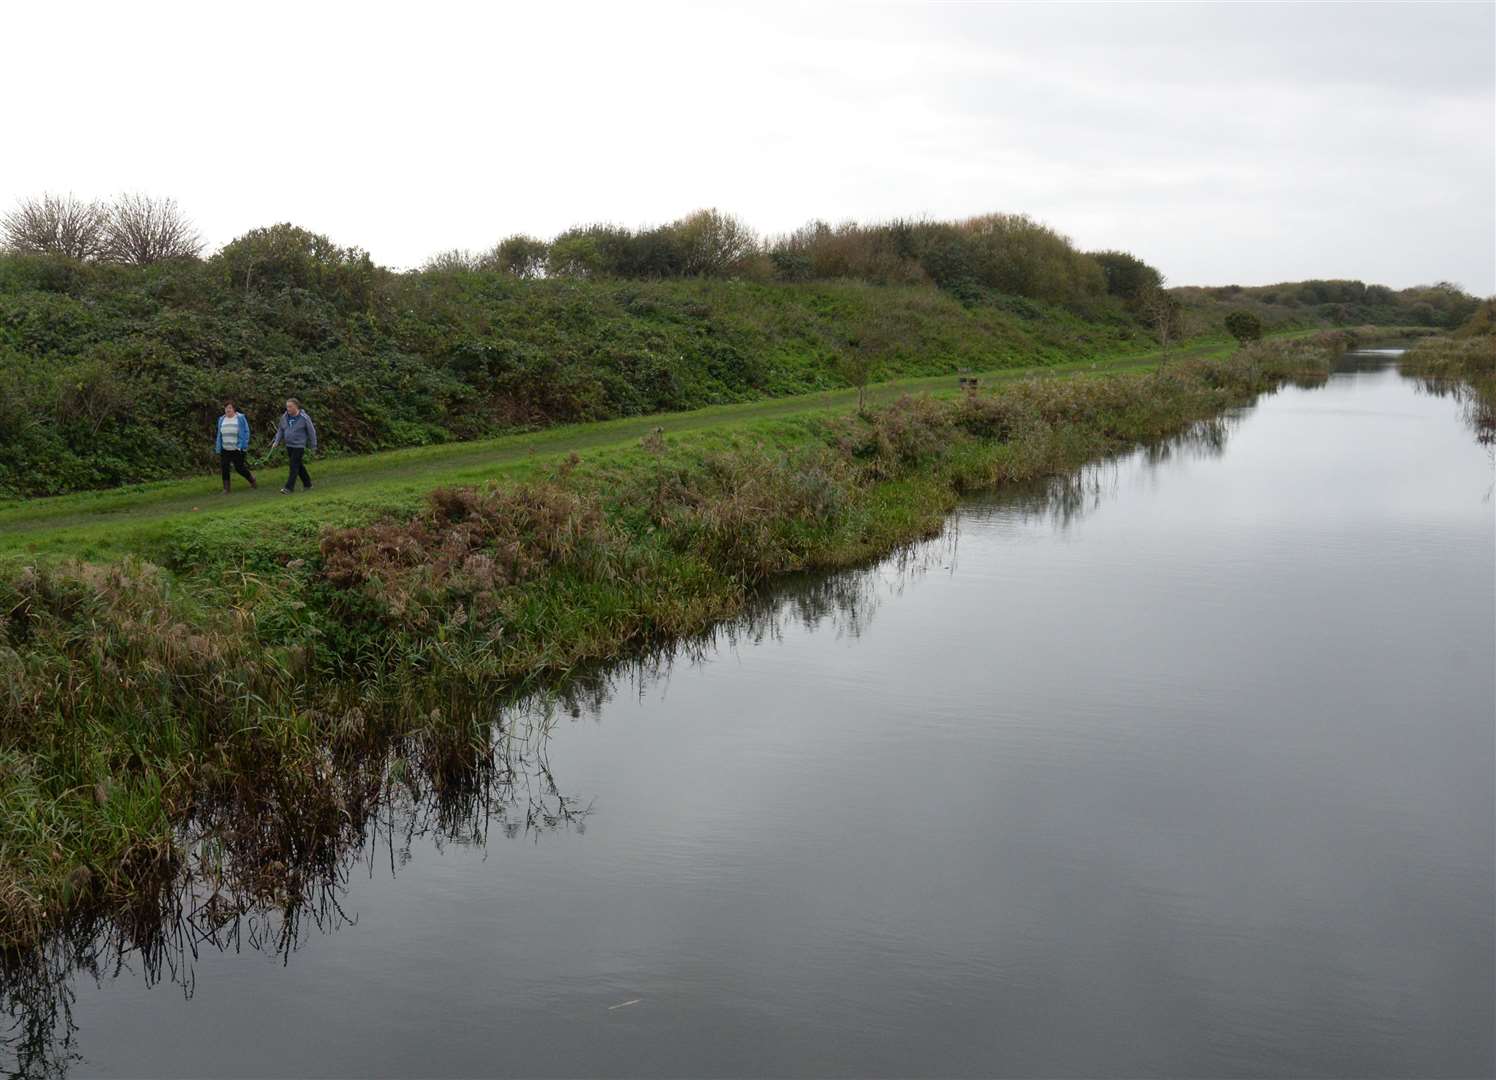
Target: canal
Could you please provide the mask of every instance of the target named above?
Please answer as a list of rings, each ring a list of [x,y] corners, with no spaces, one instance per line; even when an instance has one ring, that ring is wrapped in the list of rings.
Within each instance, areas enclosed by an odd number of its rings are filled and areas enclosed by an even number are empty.
[[[1491,1076],[1496,972],[1496,536],[1492,462],[1455,401],[1398,374],[1395,353],[1352,353],[1324,386],[1285,389],[1182,439],[1090,468],[1075,477],[962,505],[942,537],[859,572],[784,583],[739,623],[673,654],[594,677],[573,694],[504,713],[515,740],[500,803],[460,820],[393,807],[331,882],[315,914],[206,936],[188,925],[164,960],[124,951],[93,971],[71,969],[49,1000],[53,1064],[73,1076],[1011,1076]]]

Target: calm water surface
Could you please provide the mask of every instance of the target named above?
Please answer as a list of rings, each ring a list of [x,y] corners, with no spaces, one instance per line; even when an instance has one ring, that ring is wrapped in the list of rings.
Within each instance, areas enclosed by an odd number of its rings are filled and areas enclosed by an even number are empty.
[[[1491,457],[1462,423],[1458,403],[1424,393],[1372,355],[1315,389],[1283,389],[1205,438],[1094,468],[1069,485],[965,505],[945,538],[866,573],[788,585],[751,623],[654,673],[622,672],[595,707],[560,717],[544,749],[555,785],[589,812],[551,828],[494,827],[483,844],[416,838],[404,852],[380,845],[353,865],[336,928],[308,932],[291,952],[204,949],[185,975],[145,978],[138,966],[76,983],[76,1075],[1013,1076],[1487,1076],[1492,1073],[1496,967],[1496,570]]]

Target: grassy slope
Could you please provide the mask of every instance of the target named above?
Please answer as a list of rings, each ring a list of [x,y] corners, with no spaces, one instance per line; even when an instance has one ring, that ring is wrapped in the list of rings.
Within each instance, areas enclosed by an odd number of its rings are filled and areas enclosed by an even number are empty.
[[[237,477],[231,497],[216,494],[217,475],[50,498],[0,503],[0,555],[70,555],[96,559],[135,553],[160,558],[176,534],[206,516],[217,524],[229,519],[255,523],[292,514],[300,521],[342,521],[441,485],[474,483],[502,476],[521,475],[566,454],[629,445],[658,428],[671,435],[742,426],[852,406],[856,390],[838,390],[681,412],[565,426],[487,440],[339,458],[314,463],[315,492],[289,500],[276,493],[285,469],[282,455],[260,471],[261,487],[253,492]],[[985,383],[1028,376],[1066,376],[1152,368],[1162,355],[1149,351],[1097,361],[1006,368],[983,375]],[[891,381],[868,388],[870,401],[886,401],[906,393],[954,394],[953,377],[941,375]],[[1219,355],[1235,347],[1209,338],[1171,352],[1173,357]],[[1286,336],[1302,336],[1313,331],[1296,331]]]
[[[397,780],[428,791],[467,791],[491,749],[493,704],[503,690],[555,679],[698,632],[741,610],[756,583],[783,572],[850,566],[937,530],[961,492],[1044,476],[1175,433],[1295,376],[1327,367],[1322,345],[1280,343],[1234,352],[1228,360],[1171,363],[1155,373],[1017,380],[970,398],[909,397],[856,417],[841,399],[812,398],[797,411],[703,423],[661,440],[601,439],[577,462],[511,448],[503,467],[532,480],[419,496],[419,490],[468,475],[448,458],[415,476],[389,464],[407,458],[349,460],[345,467],[368,482],[324,497],[245,499],[232,516],[175,510],[170,489],[134,518],[32,532],[47,553],[89,548],[144,551],[175,574],[127,559],[104,565],[10,566],[0,582],[0,942],[32,942],[65,914],[153,907],[185,868],[247,899],[283,897],[357,836],[373,804]],[[500,472],[493,460],[471,465],[471,480]],[[382,505],[400,512],[373,523]]]
[[[0,256],[0,493],[34,497],[166,479],[212,466],[210,425],[230,396],[262,431],[288,395],[306,399],[331,451],[363,453],[489,437],[550,426],[736,403],[841,388],[840,363],[851,355],[875,355],[882,378],[910,378],[979,369],[1108,358],[1149,348],[1148,330],[1111,302],[1086,313],[996,294],[966,305],[932,286],[875,286],[846,281],[776,284],[710,280],[636,281],[516,280],[493,274],[376,275],[367,297],[353,304],[332,288],[244,293],[201,264],[134,269],[93,266],[45,289],[28,262]]]

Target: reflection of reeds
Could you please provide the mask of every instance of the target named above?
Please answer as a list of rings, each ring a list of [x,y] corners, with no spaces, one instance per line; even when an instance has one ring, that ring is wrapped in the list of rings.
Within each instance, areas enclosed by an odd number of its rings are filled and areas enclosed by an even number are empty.
[[[549,725],[557,715],[598,717],[606,703],[621,695],[639,697],[664,687],[677,666],[695,667],[726,650],[780,640],[794,627],[854,637],[860,636],[882,603],[935,566],[952,566],[959,536],[955,530],[943,530],[938,536],[913,542],[870,564],[841,570],[790,575],[756,589],[733,616],[676,638],[649,642],[624,658],[585,665],[517,700],[513,709]]]
[[[1464,420],[1482,444],[1496,444],[1496,336],[1481,335],[1460,339],[1443,337],[1420,340],[1403,357],[1401,367],[1404,373],[1416,377],[1421,390],[1432,395],[1451,397],[1462,403]]]
[[[531,704],[502,709],[496,721],[482,722],[483,703],[473,702],[474,723],[464,732],[441,726],[418,729],[381,747],[344,748],[315,785],[287,792],[274,772],[237,778],[218,789],[200,792],[198,810],[177,828],[175,872],[138,891],[130,904],[109,913],[82,912],[42,943],[0,954],[0,1064],[16,1075],[62,1074],[75,1056],[71,982],[78,972],[100,978],[131,964],[149,984],[165,979],[192,993],[194,961],[202,950],[256,950],[288,958],[311,931],[329,932],[354,920],[342,903],[351,869],[359,861],[387,860],[392,874],[410,859],[414,842],[484,844],[494,824],[508,837],[581,826],[589,811],[561,792],[551,772],[546,750],[550,727],[545,711]]]
[[[832,415],[717,436],[711,449],[681,450],[664,440],[585,463],[575,459],[531,482],[434,492],[416,512],[359,519],[289,551],[284,536],[244,555],[242,562],[168,574],[147,565],[30,567],[0,579],[0,940],[24,947],[66,919],[155,907],[206,851],[234,872],[224,897],[276,895],[279,867],[328,868],[358,837],[393,779],[433,806],[459,807],[493,747],[485,719],[499,696],[569,685],[585,699],[586,673],[618,657],[672,656],[715,625],[723,635],[776,633],[755,600],[764,581],[784,574],[852,568],[940,532],[961,493],[1069,474],[1083,463],[1180,434],[1207,449],[1226,428],[1199,424],[1298,374],[1327,371],[1325,351],[1301,343],[1246,347],[1224,361],[1179,360],[1151,374],[1028,381],[956,399],[907,398],[867,415]],[[821,579],[790,606],[803,619],[834,608],[853,634],[875,605],[867,578]],[[574,810],[538,777],[535,802],[518,827],[550,827]]]
[[[1032,490],[1003,501],[1003,508],[1011,512],[1016,511],[1020,519],[1045,520],[1061,531],[1067,530],[1089,512],[1099,507],[1104,499],[1115,490],[1115,472],[1104,467],[1088,467],[1064,476],[1050,478]]]
[[[1071,471],[1037,480],[1007,485],[983,503],[987,508],[1025,520],[1047,521],[1060,531],[1067,530],[1117,492],[1119,460],[1115,455]],[[1144,445],[1136,451],[1147,468],[1154,468],[1176,459],[1201,460],[1223,456],[1231,432],[1241,420],[1240,412],[1233,412],[1204,419],[1175,434]]]

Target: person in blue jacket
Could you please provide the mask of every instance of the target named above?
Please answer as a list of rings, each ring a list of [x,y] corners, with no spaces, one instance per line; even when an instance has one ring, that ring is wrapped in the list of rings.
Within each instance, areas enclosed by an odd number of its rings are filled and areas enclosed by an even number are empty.
[[[232,401],[226,401],[224,407],[223,415],[218,418],[215,427],[215,451],[220,457],[223,494],[230,492],[231,470],[246,478],[252,488],[257,486],[256,479],[246,465],[246,454],[250,439],[250,428],[247,415],[237,413],[235,405]]]
[[[280,491],[284,494],[292,494],[298,475],[305,490],[311,490],[312,482],[302,460],[307,450],[317,451],[317,433],[309,414],[302,409],[298,399],[287,399],[285,411],[279,421],[270,450],[283,443],[286,448],[290,463],[287,483]]]

